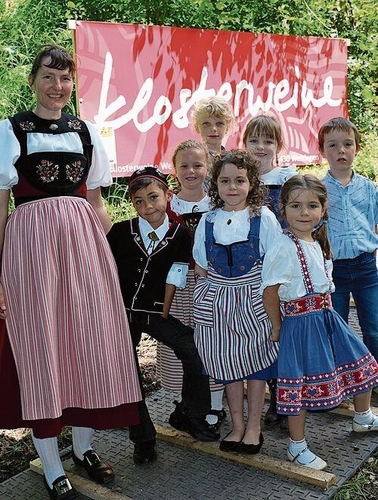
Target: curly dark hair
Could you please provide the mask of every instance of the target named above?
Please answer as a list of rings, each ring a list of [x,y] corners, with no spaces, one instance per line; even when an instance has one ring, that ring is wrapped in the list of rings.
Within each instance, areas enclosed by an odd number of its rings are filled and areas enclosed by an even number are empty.
[[[229,151],[224,151],[215,157],[211,172],[210,187],[208,192],[213,208],[221,208],[224,206],[224,202],[219,196],[217,184],[217,181],[223,166],[227,164],[234,164],[239,169],[243,169],[247,171],[247,176],[251,185],[251,188],[246,201],[251,213],[258,213],[263,205],[264,201],[265,188],[259,178],[259,161],[255,159],[251,153],[245,150],[234,149]]]

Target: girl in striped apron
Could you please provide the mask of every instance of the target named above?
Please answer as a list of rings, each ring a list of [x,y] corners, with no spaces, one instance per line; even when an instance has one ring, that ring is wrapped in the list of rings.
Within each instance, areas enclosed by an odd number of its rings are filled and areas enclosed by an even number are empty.
[[[260,423],[263,406],[266,380],[276,377],[276,362],[278,346],[269,339],[271,324],[262,304],[262,298],[259,292],[261,281],[262,257],[282,231],[272,211],[263,206],[264,192],[258,177],[258,163],[248,151],[234,150],[220,154],[214,162],[209,193],[214,210],[203,216],[196,231],[193,252],[198,278],[194,295],[195,341],[206,371],[213,378],[226,384],[226,392],[234,429],[222,440],[220,450],[253,454],[259,452],[263,442]],[[248,412],[248,423],[244,422],[244,387],[243,382],[247,378]]]
[[[176,178],[179,185],[179,191],[173,195],[171,202],[167,205],[167,213],[171,221],[175,221],[186,226],[189,230],[193,239],[195,231],[202,214],[210,210],[210,197],[205,193],[204,185],[212,160],[206,145],[198,141],[190,139],[182,142],[176,147],[172,157]],[[161,384],[165,389],[181,392],[183,374],[181,361],[177,359],[175,353],[167,346],[159,342],[157,346],[157,372],[161,379]],[[191,258],[185,289],[177,289],[173,299],[170,313],[184,324],[194,328],[193,313],[193,294],[195,286],[194,267],[194,262]],[[206,419],[208,423],[216,429],[219,428],[226,415],[223,404],[224,385],[216,383],[210,378],[211,404],[211,410]]]
[[[365,432],[378,430],[378,419],[370,410],[371,391],[378,383],[378,364],[361,340],[332,308],[330,293],[335,289],[331,277],[332,267],[330,246],[324,222],[327,218],[327,188],[313,175],[296,175],[287,180],[281,191],[282,211],[288,226],[286,233],[279,237],[275,246],[266,254],[263,267],[262,284],[264,306],[272,322],[271,340],[279,342],[277,412],[288,416],[290,438],[287,453],[290,461],[316,469],[324,469],[328,464],[308,448],[305,438],[305,422],[307,410],[324,410],[336,407],[349,395],[353,396],[355,411],[353,426],[354,432]],[[281,321],[280,300],[284,305],[284,317]]]

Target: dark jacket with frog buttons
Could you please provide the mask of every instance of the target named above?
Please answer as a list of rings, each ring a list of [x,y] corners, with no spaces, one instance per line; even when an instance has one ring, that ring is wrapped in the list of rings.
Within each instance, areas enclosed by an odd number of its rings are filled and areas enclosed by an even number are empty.
[[[139,217],[133,219],[124,221],[114,224],[107,237],[117,264],[123,298],[126,309],[130,311],[162,314],[163,309],[166,279],[173,263],[189,263],[191,251],[191,237],[188,229],[173,221],[164,237],[149,256],[146,250],[139,230]]]

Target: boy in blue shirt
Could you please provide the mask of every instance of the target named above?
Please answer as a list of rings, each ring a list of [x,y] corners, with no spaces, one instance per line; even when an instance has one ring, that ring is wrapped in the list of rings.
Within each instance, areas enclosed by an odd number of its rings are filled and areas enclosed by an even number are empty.
[[[166,211],[167,204],[172,197],[165,175],[153,167],[146,167],[133,173],[129,180],[129,194],[139,217],[114,224],[107,236],[117,265],[125,308],[128,316],[131,336],[136,348],[144,332],[171,348],[183,365],[182,401],[176,407],[169,420],[170,425],[189,434],[200,441],[213,441],[219,439],[219,433],[209,426],[205,419],[210,410],[210,393],[208,376],[204,375],[201,361],[194,343],[192,328],[186,326],[169,314],[176,287],[184,289],[191,251],[191,237],[188,229],[176,222],[169,221]],[[139,405],[139,410],[141,423],[130,428],[130,438],[134,443],[134,463],[141,465],[156,460],[155,440],[156,432],[144,400]]]
[[[372,181],[356,173],[353,167],[353,161],[360,148],[360,137],[356,126],[346,118],[332,118],[321,127],[318,136],[320,151],[329,163],[329,170],[322,181],[327,187],[329,199],[329,213],[328,230],[333,256],[333,279],[335,286],[335,291],[332,296],[333,307],[348,323],[350,293],[353,296],[363,337],[363,341],[378,361],[378,278],[376,256],[378,245],[377,225],[378,221],[378,190]]]

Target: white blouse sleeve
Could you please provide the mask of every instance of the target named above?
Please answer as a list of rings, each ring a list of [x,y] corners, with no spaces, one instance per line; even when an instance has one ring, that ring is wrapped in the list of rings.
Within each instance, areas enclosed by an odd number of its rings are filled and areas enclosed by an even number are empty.
[[[85,121],[86,125],[87,125],[91,136],[93,147],[92,161],[87,180],[87,187],[89,190],[97,188],[101,186],[104,187],[110,186],[112,182],[111,168],[108,156],[100,134],[92,123]]]
[[[291,240],[285,237],[276,238],[275,244],[266,253],[263,261],[262,276],[262,284],[260,290],[261,294],[266,287],[279,284],[284,288],[291,285],[295,274],[293,256],[295,256],[295,252],[290,249]]]
[[[20,145],[15,135],[14,135],[11,123],[8,119],[0,121],[0,149],[1,153],[0,164],[0,190],[9,190],[18,183],[18,174],[14,165],[19,157],[20,155]]]
[[[202,268],[206,270],[208,269],[208,263],[205,242],[205,231],[206,213],[201,218],[195,232],[193,251],[192,252],[194,261]]]
[[[260,255],[263,256],[274,244],[276,238],[282,234],[282,229],[277,219],[271,210],[267,207],[263,206],[261,210],[261,215],[259,245]]]

